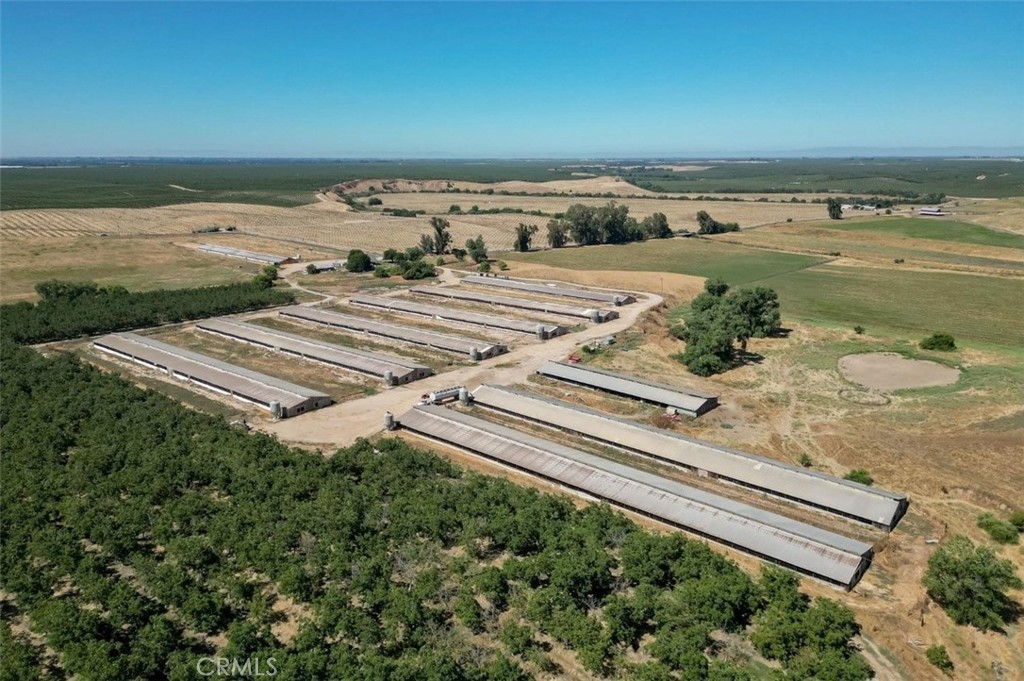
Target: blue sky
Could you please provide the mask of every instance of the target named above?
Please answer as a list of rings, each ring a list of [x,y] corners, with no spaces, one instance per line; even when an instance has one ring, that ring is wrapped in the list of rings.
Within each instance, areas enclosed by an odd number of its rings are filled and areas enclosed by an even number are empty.
[[[1024,4],[1014,2],[704,3],[268,3],[2,2],[0,152],[4,156],[147,155],[172,156],[465,157],[687,156],[766,153],[840,147],[1024,147]]]

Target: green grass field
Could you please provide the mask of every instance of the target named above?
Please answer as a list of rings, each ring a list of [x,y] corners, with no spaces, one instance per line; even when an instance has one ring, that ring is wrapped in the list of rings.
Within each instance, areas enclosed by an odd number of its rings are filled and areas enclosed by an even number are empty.
[[[829,221],[816,225],[824,228],[851,231],[869,231],[898,236],[972,244],[1024,249],[1024,235],[998,231],[979,225],[943,219],[895,217],[875,220],[859,221]]]
[[[862,325],[870,331],[888,331],[922,337],[933,332],[948,332],[958,339],[1010,346],[1024,346],[1024,327],[1020,315],[1020,301],[1024,300],[1024,280],[942,272],[924,272],[893,269],[824,265],[786,274],[762,282],[778,291],[782,305],[783,318],[837,325]]]
[[[741,285],[764,280],[825,262],[824,258],[762,250],[718,242],[712,239],[671,239],[624,245],[558,249],[525,254],[511,253],[502,256],[507,260],[521,261],[573,269],[598,270],[627,270],[671,272],[706,277],[722,277],[732,285]]]

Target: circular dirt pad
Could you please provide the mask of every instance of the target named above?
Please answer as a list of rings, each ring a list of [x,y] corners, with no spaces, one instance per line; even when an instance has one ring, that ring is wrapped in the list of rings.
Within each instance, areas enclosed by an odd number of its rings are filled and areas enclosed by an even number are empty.
[[[873,390],[892,390],[941,386],[955,383],[959,376],[959,370],[947,367],[931,361],[907,359],[897,353],[866,353],[843,356],[839,361],[839,370],[846,379]]]

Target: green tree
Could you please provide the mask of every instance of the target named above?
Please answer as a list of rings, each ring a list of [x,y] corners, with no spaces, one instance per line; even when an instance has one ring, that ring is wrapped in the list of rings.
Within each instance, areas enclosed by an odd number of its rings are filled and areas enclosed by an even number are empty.
[[[569,234],[574,242],[582,246],[592,245],[601,243],[601,229],[597,221],[597,216],[594,208],[583,204],[573,204],[566,211],[563,217]]]
[[[467,239],[466,244],[466,250],[475,263],[481,263],[488,260],[488,251],[482,235],[478,235],[475,239]]]
[[[372,196],[367,199],[367,206],[378,206],[383,204],[383,202],[380,198],[375,196]]]
[[[306,274],[310,275],[314,275],[318,273],[317,266],[313,263],[308,263],[305,269]]]
[[[350,272],[363,272],[370,271],[373,267],[372,261],[368,255],[361,250],[355,249],[348,253],[345,267]]]
[[[727,232],[738,231],[739,227],[737,223],[721,223],[714,219],[705,211],[701,210],[697,214],[698,230],[698,234],[707,235],[719,234]]]
[[[418,247],[424,254],[433,253],[435,249],[434,240],[432,236],[427,234],[421,234]]]
[[[568,240],[568,231],[564,223],[556,219],[551,219],[546,226],[547,232],[547,242],[551,248],[561,248],[565,246]]]
[[[441,255],[449,252],[451,243],[450,224],[447,219],[439,217],[431,217],[430,223],[434,231],[432,240],[433,246],[433,254],[437,255]]]
[[[531,249],[533,235],[540,229],[535,225],[528,225],[521,222],[515,229],[514,250],[518,252],[527,252]]]
[[[1024,588],[1024,584],[1016,574],[1012,563],[1008,560],[998,558],[991,548],[984,546],[977,547],[966,537],[957,534],[935,552],[929,560],[923,583],[928,593],[947,613],[956,624],[971,625],[982,630],[1000,629],[1016,610],[1014,603],[1006,594],[1010,590]]]
[[[666,216],[662,213],[656,212],[642,220],[640,226],[646,238],[671,238],[673,234]]]
[[[483,631],[483,623],[482,608],[469,590],[463,589],[457,596],[454,607],[454,612],[456,616],[468,629],[474,633],[479,633]]]
[[[842,218],[842,205],[840,199],[831,196],[827,201],[827,208],[829,219],[838,220]]]

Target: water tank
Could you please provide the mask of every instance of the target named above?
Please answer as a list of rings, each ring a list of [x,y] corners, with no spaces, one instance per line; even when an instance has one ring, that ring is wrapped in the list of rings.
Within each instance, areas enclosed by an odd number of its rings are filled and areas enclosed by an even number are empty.
[[[546,338],[544,327],[542,324],[538,324],[536,328],[536,337],[540,340],[545,340]]]
[[[384,415],[384,427],[387,431],[391,431],[395,430],[396,424],[394,416],[390,411],[386,411]]]
[[[383,376],[385,381],[387,385],[396,385],[396,381],[393,374],[392,370],[385,370]]]
[[[476,347],[470,349],[470,356],[471,360],[475,361],[479,361],[481,358],[481,353]]]
[[[596,323],[600,323],[601,319],[601,314],[599,310],[595,309],[590,309],[586,311],[586,313],[590,319],[591,322]]]
[[[271,415],[275,418],[282,418],[282,409],[281,405],[279,401],[271,401],[270,404],[270,409]]]
[[[459,386],[458,399],[462,405],[468,405],[471,400],[471,396],[467,388],[463,386]]]
[[[460,395],[460,391],[465,388],[461,386],[453,386],[451,387],[434,391],[429,393],[427,397],[428,402],[435,404],[440,404],[448,400],[457,399]]]

